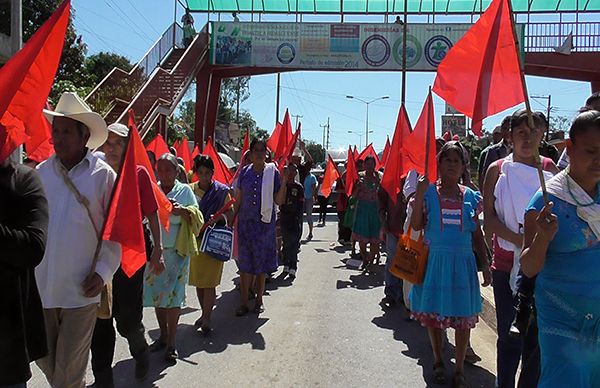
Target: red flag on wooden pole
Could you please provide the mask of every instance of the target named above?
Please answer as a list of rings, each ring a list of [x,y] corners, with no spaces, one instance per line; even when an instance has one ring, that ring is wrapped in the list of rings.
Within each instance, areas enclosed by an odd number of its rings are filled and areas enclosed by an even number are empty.
[[[168,148],[167,144],[161,134],[157,134],[155,138],[146,146],[146,150],[149,151],[153,152],[157,160],[164,154],[166,153],[170,153],[169,146]]]
[[[50,137],[50,126],[43,116],[42,111],[46,103],[60,60],[70,13],[70,0],[65,0],[52,15],[36,32],[27,42],[24,47],[11,58],[0,70],[0,162],[4,160],[20,145],[27,141],[28,153],[50,155],[52,151],[48,141]],[[37,148],[43,145],[47,148],[43,152]]]
[[[323,179],[322,184],[321,192],[326,198],[330,196],[334,182],[339,179],[340,175],[336,165],[335,164],[330,155],[329,155]]]
[[[401,105],[398,115],[389,155],[383,175],[381,185],[389,195],[394,204],[396,203],[398,193],[400,193],[402,189],[402,178],[405,174],[402,161],[403,145],[403,140],[406,136],[406,133],[410,134],[411,130],[411,125],[406,111],[404,105]]]
[[[357,159],[360,160],[365,160],[367,156],[373,156],[376,162],[375,169],[377,171],[381,168],[381,164],[379,158],[376,153],[372,144],[371,142],[359,155]]]
[[[232,181],[232,175],[230,171],[225,164],[215,148],[213,142],[212,138],[209,137],[204,150],[203,154],[209,156],[212,160],[215,167],[214,179],[222,183],[227,185],[231,185]]]
[[[128,277],[132,277],[146,262],[145,241],[142,226],[141,202],[140,198],[135,148],[136,144],[132,138],[137,132],[130,129],[124,158],[118,175],[109,209],[107,215],[103,235],[103,240],[110,240],[121,244],[122,253],[121,262],[121,267]]]
[[[301,123],[298,123],[298,127],[296,131],[289,142],[285,150],[283,155],[277,160],[279,172],[283,171],[283,169],[290,161],[292,157],[297,145],[300,140],[301,136]]]
[[[182,158],[184,162],[184,166],[186,170],[186,172],[191,170],[193,165],[193,161],[189,147],[188,140],[185,136],[182,140],[177,140],[173,145],[177,153],[177,156]]]
[[[274,153],[277,148],[277,147],[282,128],[282,123],[277,122],[275,127],[271,135],[267,141],[267,147]]]
[[[286,152],[289,147],[290,141],[293,141],[293,137],[292,126],[289,112],[286,108],[286,111],[277,142],[277,146],[274,152],[274,160],[280,160],[286,157]]]
[[[438,67],[433,91],[458,110],[473,120],[472,131],[479,136],[483,135],[481,128],[483,119],[525,101],[525,96],[521,73],[520,59],[518,53],[512,23],[513,23],[509,0],[494,0],[479,19],[449,51]]]
[[[388,159],[391,146],[389,138],[389,135],[386,140],[385,146],[382,155],[381,162],[381,166],[385,168],[386,163]]]
[[[346,194],[348,197],[352,195],[353,188],[355,183],[358,179],[358,173],[356,165],[356,160],[353,152],[351,147],[349,145],[346,172],[346,177],[345,182]]]
[[[153,191],[158,203],[159,207],[158,213],[161,224],[166,230],[169,230],[169,222],[172,205],[171,203],[163,192],[158,186],[156,177],[154,173],[154,169],[150,162],[142,141],[139,135],[139,132],[135,123],[135,116],[133,110],[129,109],[128,126],[130,130],[130,138],[129,142],[133,144],[133,148],[135,155],[135,161],[136,165],[140,165],[146,168],[152,179],[152,185]]]
[[[431,182],[437,181],[437,169],[435,135],[435,119],[432,95],[430,90],[425,102],[419,118],[412,132],[408,133],[405,128],[403,143],[403,176],[407,174],[409,170],[414,169],[421,175],[426,175]]]

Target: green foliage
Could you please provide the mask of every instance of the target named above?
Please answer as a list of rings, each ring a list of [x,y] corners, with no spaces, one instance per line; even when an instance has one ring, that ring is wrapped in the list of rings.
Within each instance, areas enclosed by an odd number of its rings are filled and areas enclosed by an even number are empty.
[[[321,163],[325,161],[325,151],[321,144],[316,143],[315,141],[309,140],[304,140],[307,150],[311,156],[315,164],[317,164]]]
[[[95,85],[102,81],[107,74],[116,67],[128,72],[133,68],[133,64],[129,60],[129,59],[119,54],[106,52],[100,52],[85,58],[84,65],[85,73],[86,73],[89,84]]]
[[[268,140],[270,136],[269,132],[263,129],[256,127],[250,129],[250,141],[251,141],[256,138],[266,141]],[[242,129],[241,131],[240,142],[239,147],[243,146],[243,142],[247,131],[247,129]]]
[[[85,97],[91,90],[93,86],[78,86],[70,80],[56,80],[49,96],[50,104],[55,107],[61,95],[65,92],[75,92],[80,96]]]
[[[552,115],[550,118],[550,131],[553,132],[558,132],[562,131],[564,132],[568,132],[570,128],[572,120],[565,116],[557,115]]]

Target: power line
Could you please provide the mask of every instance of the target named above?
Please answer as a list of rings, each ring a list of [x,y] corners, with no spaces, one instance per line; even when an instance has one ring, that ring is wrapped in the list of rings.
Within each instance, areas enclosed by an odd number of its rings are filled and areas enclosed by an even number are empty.
[[[111,9],[113,10],[113,12],[127,24],[130,26],[132,31],[141,38],[145,40],[150,41],[150,43],[153,43],[150,38],[146,35],[140,34],[139,29],[139,27],[134,23],[132,19],[128,20],[126,18],[127,16],[122,10],[120,14],[109,2],[109,0],[104,0],[105,4]],[[120,8],[115,4],[115,5],[120,11]]]
[[[157,31],[152,24],[138,9],[130,0],[127,0],[127,1],[137,14],[140,15],[140,16],[156,34],[160,36],[161,34],[161,32]]]

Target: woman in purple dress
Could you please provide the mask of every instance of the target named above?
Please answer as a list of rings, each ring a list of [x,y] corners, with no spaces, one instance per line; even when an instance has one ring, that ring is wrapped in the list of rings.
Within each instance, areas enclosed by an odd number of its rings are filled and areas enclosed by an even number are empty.
[[[260,313],[264,311],[262,296],[265,288],[265,277],[267,273],[275,272],[278,265],[277,259],[275,218],[275,207],[283,203],[286,196],[286,185],[281,183],[282,178],[273,163],[266,163],[266,142],[255,139],[251,142],[250,149],[252,163],[242,169],[235,187],[235,214],[238,218],[238,266],[240,271],[241,291],[241,306],[236,312],[236,316],[242,316],[248,313],[248,298],[250,286],[254,283],[256,294],[255,313]],[[284,181],[287,174],[287,167],[283,172]]]

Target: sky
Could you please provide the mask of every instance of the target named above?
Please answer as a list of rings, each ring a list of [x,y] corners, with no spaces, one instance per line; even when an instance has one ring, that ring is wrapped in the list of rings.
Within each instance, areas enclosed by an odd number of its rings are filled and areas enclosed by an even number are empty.
[[[365,146],[366,109],[365,104],[345,98],[350,94],[368,101],[385,95],[390,98],[370,104],[369,110],[369,140],[378,152],[383,149],[387,136],[392,137],[400,103],[401,85],[401,73],[376,71],[366,72],[329,72],[301,71],[281,74],[280,121],[287,107],[292,115],[301,115],[303,137],[321,144],[323,140],[323,126],[329,120],[330,126],[329,149],[345,148],[350,144]],[[88,54],[104,51],[116,52],[129,58],[132,63],[139,61],[150,47],[173,22],[175,14],[175,0],[72,0],[75,27],[88,47]],[[552,115],[560,115],[572,119],[591,91],[589,83],[527,76],[526,81],[530,95],[552,96]],[[276,96],[276,75],[252,76],[250,83],[250,96],[240,107],[250,112],[259,127],[271,132],[275,124]],[[413,124],[417,121],[429,88],[433,83],[436,74],[432,72],[419,73],[410,71],[407,76],[406,108]],[[382,23],[384,16],[347,16],[345,22]],[[503,117],[519,107],[515,107],[485,120],[484,128],[490,130],[500,123]],[[435,113],[437,118],[436,131],[440,131],[440,115],[444,113],[445,102],[434,94]],[[304,16],[303,22],[340,22],[335,16]],[[261,21],[295,21],[295,15],[265,15]],[[531,99],[532,109],[546,111],[547,103],[545,99]],[[194,14],[196,30],[202,29],[207,20],[207,14]],[[554,15],[539,15],[537,21],[557,21],[558,17]],[[444,21],[470,22],[469,18],[460,18],[455,16]],[[185,10],[179,3],[176,10],[178,22]],[[426,19],[415,15],[408,22],[421,22]],[[250,21],[251,15],[241,14],[240,21]],[[231,15],[221,15],[221,21],[231,21]],[[582,15],[579,20],[591,19],[594,15]],[[217,20],[218,15],[211,15],[211,21]],[[194,99],[194,93],[190,90],[189,97]]]

